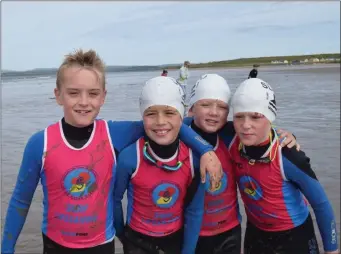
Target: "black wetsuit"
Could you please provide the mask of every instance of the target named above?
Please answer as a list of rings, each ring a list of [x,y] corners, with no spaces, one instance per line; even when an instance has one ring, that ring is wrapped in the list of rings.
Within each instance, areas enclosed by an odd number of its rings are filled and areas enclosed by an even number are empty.
[[[248,79],[253,78],[257,78],[258,72],[256,69],[252,69],[249,74]]]

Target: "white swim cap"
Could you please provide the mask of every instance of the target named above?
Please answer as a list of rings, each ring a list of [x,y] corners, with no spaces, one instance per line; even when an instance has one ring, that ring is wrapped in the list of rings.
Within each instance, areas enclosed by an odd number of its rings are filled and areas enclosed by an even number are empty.
[[[228,103],[230,99],[231,95],[231,92],[229,86],[227,82],[224,78],[217,74],[206,74],[201,76],[201,77],[192,88],[190,98],[190,107],[191,107],[198,101],[204,99],[215,99],[220,100],[226,103]]]
[[[258,78],[252,78],[246,80],[238,86],[235,93],[232,98],[231,103],[231,107],[234,114],[242,112],[254,112],[262,114],[271,122],[275,120],[277,113],[276,103],[275,99],[275,95],[273,90],[269,84],[262,80]]]
[[[184,95],[183,91],[179,85],[174,78],[162,76],[158,76],[147,81],[144,86],[139,99],[140,103],[140,110],[142,117],[145,110],[150,107],[156,105],[163,105],[170,106],[176,109],[180,114],[183,119],[185,109],[184,104]]]

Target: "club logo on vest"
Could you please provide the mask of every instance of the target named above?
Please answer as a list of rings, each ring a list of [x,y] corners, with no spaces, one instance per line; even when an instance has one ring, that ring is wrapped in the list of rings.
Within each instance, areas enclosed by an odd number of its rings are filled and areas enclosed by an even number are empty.
[[[90,170],[89,170],[85,167],[79,166],[81,167],[76,167],[69,170],[65,175],[62,181],[62,185],[67,195],[74,199],[84,199],[88,197],[97,189],[96,178],[94,171]]]
[[[218,183],[212,188],[211,189],[211,185],[210,181],[206,181],[206,192],[213,196],[215,196],[219,195],[225,191],[227,187],[228,183],[227,176],[225,172],[223,172],[223,175],[221,181]]]
[[[245,193],[249,197],[254,200],[259,200],[261,197],[262,199],[262,190],[260,186],[257,182],[256,180],[249,176],[242,176],[239,180],[239,185],[240,191]]]
[[[179,195],[179,188],[173,184],[169,183],[162,183],[158,185],[157,185],[152,192],[152,197],[154,204],[160,208],[169,208],[173,206],[178,199]]]

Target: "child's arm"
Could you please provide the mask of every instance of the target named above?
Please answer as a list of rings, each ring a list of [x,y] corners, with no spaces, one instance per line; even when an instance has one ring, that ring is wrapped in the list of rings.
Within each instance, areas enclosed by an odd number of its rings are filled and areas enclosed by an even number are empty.
[[[221,164],[219,160],[213,151],[213,147],[207,142],[199,135],[185,124],[182,124],[179,135],[181,140],[196,153],[200,155],[200,160],[201,180],[204,182],[206,179],[206,173],[208,170],[210,177],[211,181],[214,185],[220,181],[222,174]],[[131,122],[127,121],[123,122],[116,122],[108,121],[109,130],[114,149],[119,152],[125,147],[134,142],[144,134],[143,121],[135,122]]]
[[[14,253],[16,243],[25,222],[31,203],[33,197],[40,178],[40,174],[42,165],[44,142],[44,131],[40,131],[32,136],[28,141],[25,148],[15,187],[11,198],[9,204],[5,221],[2,243],[1,253]]]
[[[131,177],[136,169],[137,165],[137,156],[136,145],[131,145],[125,149],[121,152],[118,158],[118,162],[115,173],[114,202],[115,202],[114,219],[114,225],[116,232],[117,237],[123,242],[124,225],[125,226],[123,213],[122,202],[123,196],[125,192],[128,188]],[[127,221],[129,221],[129,214],[127,214]]]
[[[108,121],[109,130],[112,142],[115,149],[119,152],[129,145],[137,141],[141,137],[145,134],[144,129],[143,121]],[[180,129],[179,135],[181,140],[189,147],[195,152],[201,156],[207,152],[213,151],[213,147],[205,141],[194,131],[185,124],[183,123]]]
[[[324,190],[317,178],[310,164],[310,160],[303,151],[298,151],[294,148],[282,148],[283,160],[283,164],[284,174],[287,180],[294,182],[300,189],[311,205],[314,211],[319,229],[323,242],[325,252],[331,251],[335,251],[338,249],[337,236],[336,223],[332,207]]]
[[[201,228],[204,210],[205,186],[206,185],[200,182],[200,178],[199,161],[196,156],[193,158],[194,172],[194,177],[191,184],[187,190],[185,201],[184,222],[184,241],[182,250],[182,254],[191,254],[195,253],[197,243]]]

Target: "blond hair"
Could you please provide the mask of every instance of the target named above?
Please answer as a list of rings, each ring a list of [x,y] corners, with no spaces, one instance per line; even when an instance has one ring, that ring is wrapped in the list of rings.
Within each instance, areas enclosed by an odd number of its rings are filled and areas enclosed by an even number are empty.
[[[57,74],[56,85],[58,89],[60,89],[63,82],[63,78],[64,78],[63,74],[66,69],[72,67],[79,67],[84,68],[95,71],[97,76],[97,72],[101,73],[100,74],[99,80],[100,79],[103,86],[105,89],[105,65],[101,58],[99,56],[95,51],[91,49],[87,51],[83,51],[82,49],[78,49],[73,53],[71,53],[65,56],[64,60],[60,67],[58,69]]]

